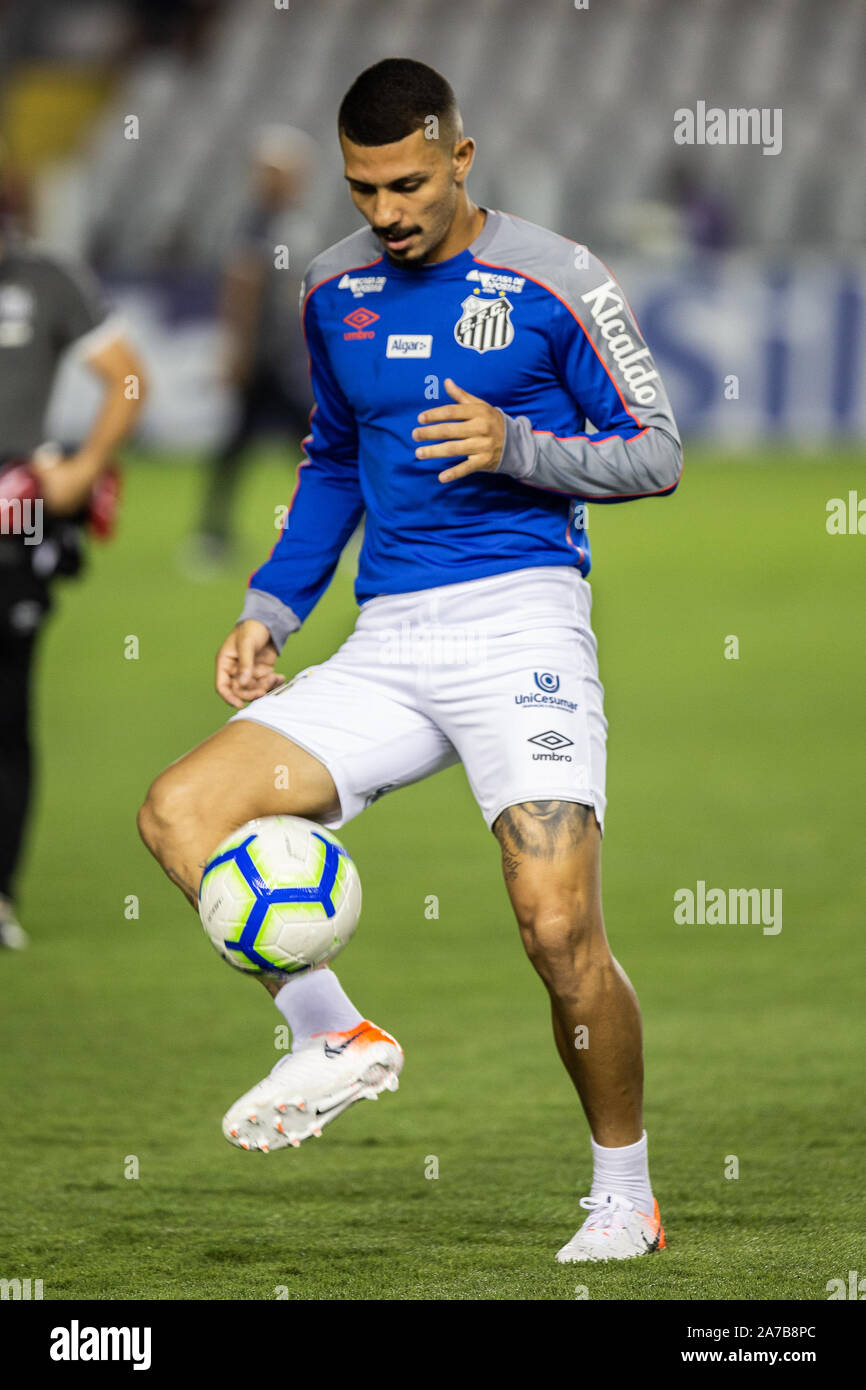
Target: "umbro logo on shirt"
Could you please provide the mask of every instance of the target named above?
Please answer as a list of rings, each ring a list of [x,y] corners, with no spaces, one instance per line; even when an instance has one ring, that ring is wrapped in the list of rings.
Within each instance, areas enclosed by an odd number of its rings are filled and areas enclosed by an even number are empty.
[[[369,331],[369,325],[377,321],[381,316],[363,307],[359,307],[344,317],[343,321],[351,327],[353,331],[344,333],[344,340],[370,339],[375,336],[374,331]]]

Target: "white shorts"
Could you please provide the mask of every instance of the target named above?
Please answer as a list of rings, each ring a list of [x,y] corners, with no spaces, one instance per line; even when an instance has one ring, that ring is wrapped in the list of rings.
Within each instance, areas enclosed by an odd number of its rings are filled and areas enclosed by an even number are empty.
[[[363,604],[354,632],[329,660],[302,671],[280,690],[252,702],[232,719],[254,721],[276,730],[320,760],[330,772],[339,794],[340,816],[326,823],[337,829],[380,797],[462,760],[473,793],[490,828],[504,808],[524,801],[563,800],[591,806],[602,829],[605,809],[606,724],[594,636],[590,625],[591,589],[576,568],[547,565],[401,595],[377,597]]]

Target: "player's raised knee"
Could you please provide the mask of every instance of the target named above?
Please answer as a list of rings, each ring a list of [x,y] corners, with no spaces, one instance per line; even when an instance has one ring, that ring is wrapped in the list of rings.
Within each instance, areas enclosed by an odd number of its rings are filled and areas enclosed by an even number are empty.
[[[169,768],[153,782],[138,813],[137,822],[140,835],[144,842],[153,853],[157,854],[172,838],[196,817],[196,806],[201,812],[201,799],[186,777]]]

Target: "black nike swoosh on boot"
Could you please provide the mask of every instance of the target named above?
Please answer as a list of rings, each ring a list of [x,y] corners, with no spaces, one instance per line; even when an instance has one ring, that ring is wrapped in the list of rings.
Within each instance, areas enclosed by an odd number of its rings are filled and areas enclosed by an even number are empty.
[[[661,1237],[661,1225],[656,1233],[652,1242],[648,1241],[646,1235],[641,1235],[646,1248],[646,1252],[650,1253],[654,1252],[658,1249]]]
[[[362,1035],[365,1030],[362,1028],[361,1030],[348,1039],[342,1044],[335,1048],[331,1047],[325,1040],[324,1047],[324,1055],[328,1057],[335,1057],[339,1055],[353,1042]]]

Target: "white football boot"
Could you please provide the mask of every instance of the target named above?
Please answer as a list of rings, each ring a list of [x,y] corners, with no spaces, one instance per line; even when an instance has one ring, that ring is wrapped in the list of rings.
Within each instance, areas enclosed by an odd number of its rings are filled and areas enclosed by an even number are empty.
[[[632,1258],[664,1249],[666,1244],[665,1234],[660,1219],[658,1204],[654,1198],[652,1215],[639,1210],[634,1203],[619,1195],[610,1192],[580,1199],[580,1205],[589,1211],[587,1219],[572,1239],[558,1251],[556,1259],[561,1263],[620,1260]]]
[[[11,902],[6,896],[0,894],[0,948],[16,950],[25,949],[29,943],[29,937],[18,921]]]
[[[296,1147],[312,1135],[320,1138],[323,1128],[359,1099],[377,1099],[382,1089],[396,1091],[405,1055],[395,1039],[366,1019],[347,1031],[313,1035],[302,1048],[280,1059],[269,1074],[231,1107],[223,1119],[223,1134],[234,1146],[266,1153],[289,1146]]]

